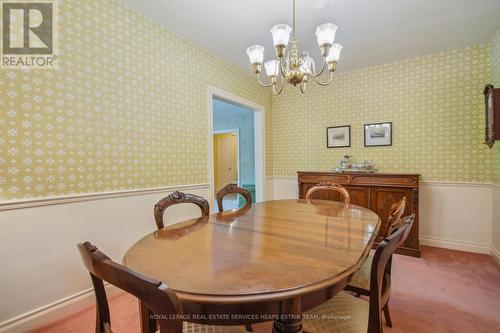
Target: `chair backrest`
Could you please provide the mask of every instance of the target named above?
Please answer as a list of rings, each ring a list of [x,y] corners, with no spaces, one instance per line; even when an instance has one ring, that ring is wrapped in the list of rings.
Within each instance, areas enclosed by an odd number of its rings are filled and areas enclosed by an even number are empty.
[[[389,215],[387,221],[383,226],[383,230],[380,230],[379,235],[384,238],[391,234],[393,230],[395,225],[397,225],[401,222],[401,218],[404,213],[406,206],[406,197],[403,197],[401,200],[395,203],[391,206]]]
[[[191,203],[197,205],[200,209],[203,216],[208,216],[210,213],[210,209],[208,201],[202,197],[192,194],[188,194],[181,192],[175,191],[159,201],[154,208],[154,215],[156,223],[158,229],[162,229],[164,226],[163,221],[163,217],[165,210],[169,207],[173,205],[184,203]]]
[[[311,199],[314,192],[325,190],[334,191],[340,193],[344,198],[344,203],[346,208],[350,203],[350,196],[347,190],[342,186],[341,185],[330,182],[324,182],[316,185],[308,189],[307,193],[306,194],[306,199]]]
[[[104,286],[103,280],[133,295],[139,299],[158,317],[157,319],[161,333],[178,333],[182,332],[182,306],[175,293],[164,284],[157,280],[143,276],[113,261],[94,246],[88,242],[78,245],[79,250],[84,263],[90,274],[94,288],[97,306],[96,329],[96,333],[106,333],[111,332],[111,323],[108,303]]]
[[[381,313],[382,308],[386,303],[385,301],[389,296],[391,288],[391,281],[390,274],[392,259],[392,255],[399,245],[405,241],[409,233],[415,218],[414,213],[402,219],[397,228],[378,245],[374,255],[371,268],[370,283],[370,295],[369,314],[368,333],[379,333],[383,332]]]
[[[217,193],[216,198],[218,206],[219,212],[223,212],[223,199],[226,195],[234,193],[239,194],[241,194],[245,199],[245,206],[240,209],[242,209],[249,208],[252,204],[252,198],[251,194],[248,190],[241,188],[234,184],[228,184]]]

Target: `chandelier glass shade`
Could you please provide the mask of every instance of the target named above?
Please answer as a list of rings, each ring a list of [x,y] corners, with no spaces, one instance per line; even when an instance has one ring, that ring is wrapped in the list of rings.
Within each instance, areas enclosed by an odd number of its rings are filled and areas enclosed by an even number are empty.
[[[264,62],[264,47],[259,45],[254,45],[249,47],[246,52],[258,81],[263,86],[268,87],[272,87],[274,94],[279,95],[283,90],[285,80],[294,86],[299,86],[302,93],[305,93],[306,84],[311,77],[319,85],[324,86],[329,85],[333,80],[333,74],[336,69],[336,65],[339,60],[342,47],[339,43],[334,43],[337,26],[331,23],[327,23],[319,25],[316,30],[316,36],[321,55],[323,59],[321,68],[316,71],[314,59],[306,52],[299,53],[298,44],[295,33],[295,0],[293,0],[293,27],[283,24],[279,24],[275,25],[270,29],[272,36],[277,58]],[[261,81],[260,76],[262,69],[263,64],[269,82],[265,83]],[[325,82],[320,79],[326,68],[329,73],[329,77]]]

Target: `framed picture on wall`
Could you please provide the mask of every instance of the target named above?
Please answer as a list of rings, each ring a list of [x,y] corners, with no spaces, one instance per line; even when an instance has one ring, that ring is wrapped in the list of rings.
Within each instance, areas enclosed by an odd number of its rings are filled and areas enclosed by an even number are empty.
[[[327,127],[327,148],[341,148],[350,147],[350,143],[351,139],[350,134],[350,125],[343,126]]]
[[[383,123],[365,124],[364,127],[364,147],[387,146],[392,146],[392,122],[387,122]]]

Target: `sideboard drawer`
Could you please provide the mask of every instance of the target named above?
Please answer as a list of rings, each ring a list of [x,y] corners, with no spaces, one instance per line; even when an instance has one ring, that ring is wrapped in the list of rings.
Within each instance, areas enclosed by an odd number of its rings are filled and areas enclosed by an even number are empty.
[[[339,184],[349,184],[350,182],[351,177],[349,175],[337,174],[321,174],[309,175],[305,174],[303,175],[299,175],[299,182],[304,183],[317,184],[323,182],[333,182]]]
[[[364,176],[356,175],[352,176],[351,184],[367,185],[388,186],[409,187],[418,186],[418,177],[412,176],[396,176],[398,175],[390,176],[379,176],[375,174],[370,175],[362,175]]]

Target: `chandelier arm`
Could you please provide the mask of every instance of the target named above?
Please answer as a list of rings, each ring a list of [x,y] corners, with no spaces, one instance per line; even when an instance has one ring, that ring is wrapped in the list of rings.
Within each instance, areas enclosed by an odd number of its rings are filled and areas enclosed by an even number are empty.
[[[283,77],[285,77],[284,69],[285,67],[284,68],[285,64],[285,61],[283,57],[280,61],[280,72],[282,77],[282,81],[283,81]]]
[[[330,71],[330,77],[328,81],[326,82],[321,82],[315,78],[314,79],[314,80],[318,85],[322,86],[326,86],[330,84],[333,80],[334,71]]]
[[[322,67],[319,73],[311,73],[310,75],[314,77],[315,78],[319,77],[324,71],[326,67],[326,59],[324,59]]]
[[[280,95],[283,90],[284,85],[282,83],[281,86],[279,90],[277,92],[276,89],[276,85],[272,85],[274,86],[272,87],[274,95],[278,96],[279,95]]]
[[[283,75],[281,78],[281,82],[279,90],[277,90],[277,88],[278,84],[276,80],[274,80],[274,84],[272,86],[272,90],[273,94],[277,96],[278,95],[282,92],[284,85]]]
[[[272,90],[273,88],[273,92],[276,96],[280,94],[281,94],[282,90],[283,92],[284,84],[284,77],[282,74],[281,79],[281,83],[280,88],[277,92],[276,89],[276,84],[274,84]]]
[[[274,85],[276,83],[271,81],[270,83],[267,84],[262,82],[261,82],[259,73],[255,74],[257,75],[257,79],[259,84],[264,87],[269,87]]]

